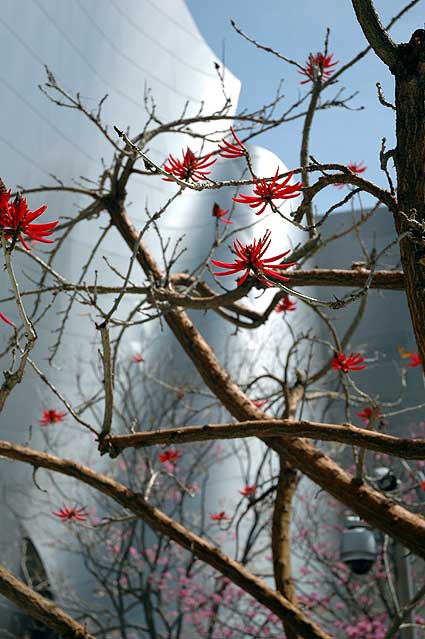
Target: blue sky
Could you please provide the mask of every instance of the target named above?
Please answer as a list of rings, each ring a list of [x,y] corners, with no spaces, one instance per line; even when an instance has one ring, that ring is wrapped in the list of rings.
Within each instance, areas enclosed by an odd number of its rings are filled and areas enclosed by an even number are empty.
[[[334,58],[344,63],[365,46],[366,42],[355,17],[350,0],[299,0],[293,3],[286,0],[267,0],[261,2],[250,0],[185,0],[203,36],[221,61],[224,50],[225,63],[242,82],[240,108],[253,109],[272,99],[279,79],[284,78],[284,92],[287,96],[286,105],[303,90],[296,70],[245,41],[232,28],[229,22],[231,17],[249,35],[303,64],[309,54],[323,49],[324,36],[327,26],[331,29],[329,50],[334,53]],[[392,77],[381,61],[371,52],[355,67],[343,75],[339,84],[327,90],[327,98],[343,87],[347,93],[360,92],[350,104],[354,107],[366,107],[361,111],[349,111],[345,109],[334,109],[317,114],[311,141],[311,152],[321,162],[333,161],[344,163],[363,160],[368,166],[366,177],[386,187],[385,177],[379,167],[379,154],[382,137],[387,137],[387,148],[394,144],[395,112],[380,105],[377,98],[376,81],[381,82],[387,99],[393,100],[394,86]],[[299,166],[299,147],[301,120],[259,137],[257,141],[274,152],[290,167]],[[421,1],[392,28],[391,35],[396,42],[408,41],[414,29],[423,28],[425,0]],[[406,4],[406,0],[376,0],[375,4],[384,25]]]

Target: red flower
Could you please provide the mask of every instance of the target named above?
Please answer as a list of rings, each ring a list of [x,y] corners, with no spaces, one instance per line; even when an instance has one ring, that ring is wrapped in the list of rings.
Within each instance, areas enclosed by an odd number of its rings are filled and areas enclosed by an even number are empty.
[[[222,143],[218,145],[221,150],[219,153],[220,156],[224,158],[236,158],[241,157],[247,155],[247,150],[241,141],[236,134],[232,127],[230,127],[231,132],[236,142],[236,144],[228,142],[223,138]]]
[[[177,460],[181,457],[181,453],[179,451],[175,450],[167,450],[160,454],[159,457],[159,461],[163,463],[168,462],[174,465],[176,464]]]
[[[140,353],[135,353],[137,354],[133,355],[132,360],[134,363],[138,363],[143,362],[145,361],[143,357]]]
[[[0,319],[11,326],[15,328],[16,328],[14,324],[2,313],[0,311]]]
[[[425,481],[422,481],[420,485],[421,485],[422,490],[425,492]]]
[[[225,511],[221,511],[220,513],[212,514],[210,516],[211,520],[214,521],[221,521],[228,520],[231,518],[226,515]]]
[[[302,71],[299,71],[300,74],[307,76],[307,78],[299,83],[304,84],[310,81],[314,82],[320,80],[320,81],[327,80],[332,74],[331,68],[338,64],[339,61],[332,62],[333,54],[325,56],[323,53],[319,52],[316,54],[310,54],[305,67]]]
[[[266,399],[260,399],[256,400],[251,400],[254,405],[258,408],[260,408],[268,403],[268,400]]]
[[[421,365],[421,357],[419,353],[411,353],[409,356],[410,362],[408,363],[407,364],[408,367],[416,367]]]
[[[63,508],[56,512],[52,512],[52,514],[58,517],[63,521],[82,521],[80,522],[86,521],[89,514],[84,507],[78,508],[77,509],[76,505],[72,507],[68,507],[63,503]]]
[[[290,199],[298,196],[303,183],[299,182],[292,185],[288,185],[293,175],[292,171],[281,183],[277,182],[279,169],[278,167],[275,176],[269,181],[265,178],[255,180],[254,195],[250,195],[239,194],[239,197],[231,198],[236,202],[247,204],[254,209],[260,207],[262,208],[256,212],[256,215],[263,213],[268,204],[272,204],[273,199]]]
[[[366,365],[358,365],[364,362],[364,357],[361,356],[360,353],[352,353],[348,356],[342,353],[337,353],[332,360],[332,368],[336,370],[340,370],[345,373],[352,371],[357,371],[366,368]]]
[[[240,494],[246,497],[254,497],[256,493],[256,486],[255,484],[253,485],[246,485],[242,491],[239,491]]]
[[[191,179],[195,182],[207,179],[206,176],[211,172],[204,170],[208,167],[215,163],[216,159],[207,162],[211,156],[211,153],[203,158],[197,158],[188,146],[186,152],[182,149],[183,157],[183,161],[177,160],[174,158],[172,154],[169,154],[168,159],[169,164],[164,164],[164,170],[175,176],[181,180],[187,180]],[[164,181],[173,181],[172,178],[164,177]]]
[[[275,308],[275,311],[279,313],[284,312],[291,311],[295,311],[297,306],[296,301],[292,301],[287,294],[279,301]]]
[[[211,260],[214,265],[221,268],[230,269],[220,273],[214,272],[215,275],[220,276],[234,275],[242,271],[246,271],[237,281],[237,285],[241,286],[246,280],[251,271],[262,282],[268,287],[274,286],[263,278],[264,275],[277,278],[284,281],[289,279],[276,271],[276,269],[287,269],[296,263],[274,264],[271,263],[282,258],[290,252],[289,250],[281,254],[267,258],[262,258],[271,244],[271,231],[268,229],[263,238],[253,240],[253,243],[243,246],[238,239],[233,244],[234,253],[238,256],[234,263],[227,263],[216,260]]]
[[[59,412],[54,409],[50,409],[43,412],[43,417],[39,421],[40,426],[46,426],[54,424],[63,422],[66,416],[66,412]]]
[[[365,166],[363,161],[359,163],[352,163],[347,165],[347,167],[351,172],[356,173],[362,173],[366,170],[367,166]]]
[[[362,173],[366,170],[367,166],[366,165],[365,166],[363,161],[359,163],[352,163],[347,165],[347,168],[353,173],[358,174]],[[343,183],[334,183],[333,186],[338,188],[342,188],[346,185]]]
[[[32,240],[47,243],[53,243],[52,239],[46,239],[46,236],[50,235],[55,227],[58,223],[58,221],[42,224],[33,224],[32,222],[44,213],[47,207],[45,205],[34,211],[29,211],[26,199],[17,194],[13,203],[9,202],[10,193],[3,193],[0,197],[0,227],[3,227],[6,239],[13,238],[15,242],[18,238],[27,250],[31,250],[29,246],[25,241],[22,234],[26,235]]]
[[[230,220],[226,219],[223,217],[229,213],[229,209],[225,210],[220,207],[217,203],[214,203],[212,211],[212,216],[216,217],[226,224],[232,224],[234,223]]]
[[[374,414],[374,419],[378,419],[382,425],[384,423],[382,419],[382,417],[380,409],[377,411],[372,408],[368,406],[367,406],[362,410],[364,411],[360,412],[356,413],[356,414],[361,420],[364,425],[368,425],[372,417],[372,414]]]

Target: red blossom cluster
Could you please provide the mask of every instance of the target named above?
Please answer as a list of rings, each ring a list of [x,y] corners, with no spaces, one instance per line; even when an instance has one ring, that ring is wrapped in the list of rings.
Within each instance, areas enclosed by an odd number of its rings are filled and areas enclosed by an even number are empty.
[[[66,416],[66,412],[60,412],[54,409],[50,409],[43,412],[43,415],[41,419],[39,419],[39,425],[44,426],[52,425],[56,423],[62,423]]]
[[[419,353],[411,353],[409,356],[409,360],[411,360],[407,363],[407,367],[417,367],[421,365],[421,357]]]
[[[11,192],[7,190],[5,185],[0,178],[0,227],[2,228],[4,236],[7,240],[12,239],[13,242],[20,241],[27,250],[31,250],[22,235],[25,235],[32,240],[50,244],[54,240],[46,238],[51,234],[59,221],[41,224],[33,224],[34,220],[41,216],[47,208],[46,204],[34,211],[29,210],[26,200],[18,193],[12,203]]]
[[[211,520],[214,521],[223,521],[228,520],[231,518],[230,517],[226,515],[225,511],[221,511],[221,512],[213,514],[210,515]]]
[[[336,353],[332,360],[332,368],[335,370],[339,370],[347,374],[350,371],[358,371],[366,368],[366,365],[361,365],[364,361],[364,357],[359,354],[361,353],[352,353],[348,356],[343,353]]]
[[[255,179],[254,195],[247,195],[241,194],[237,197],[232,198],[234,202],[248,204],[250,208],[255,209],[261,207],[256,213],[256,215],[262,214],[268,205],[273,203],[273,199],[290,199],[299,196],[303,183],[299,182],[292,184],[289,184],[294,172],[290,172],[283,182],[278,182],[278,178],[279,168],[277,168],[275,175],[270,181],[265,178],[259,179]]]
[[[385,421],[383,420],[381,410],[378,408],[373,408],[366,405],[362,411],[355,414],[360,418],[361,422],[362,420],[363,425],[367,426],[373,417],[376,421],[377,419],[381,425],[385,425]]]
[[[299,196],[303,183],[289,184],[293,176],[293,172],[289,173],[283,181],[278,182],[279,166],[273,178],[257,178],[253,175],[255,185],[252,195],[241,194],[233,199],[235,202],[247,204],[253,209],[259,209],[255,215],[262,214],[268,205],[272,205],[274,200],[290,199]],[[186,151],[182,150],[183,160],[177,159],[170,153],[164,165],[164,170],[169,173],[170,177],[162,177],[166,181],[173,181],[172,176],[184,181],[191,180],[195,182],[206,180],[210,172],[205,170],[217,161],[211,158],[212,153],[200,158],[188,147]],[[230,142],[224,138],[218,146],[220,157],[233,159],[248,156],[248,151],[231,126],[230,128],[234,142]],[[229,213],[229,209],[222,209],[219,204],[215,203],[212,210],[212,215],[226,224],[234,223],[224,217]]]
[[[219,155],[224,158],[230,158],[232,159],[240,157],[246,156],[248,152],[246,148],[236,134],[232,127],[230,127],[231,132],[236,143],[231,143],[224,139],[223,138],[222,143],[218,145],[220,149]]]
[[[177,461],[181,456],[181,455],[180,451],[176,450],[166,450],[158,456],[161,463],[165,463],[167,462],[173,464],[171,465],[175,465]]]
[[[232,220],[225,219],[225,216],[229,213],[229,209],[223,209],[217,204],[219,203],[214,203],[212,211],[212,216],[217,218],[226,224],[233,224]]]
[[[407,359],[411,360],[407,363],[407,367],[411,367],[411,368],[420,366],[421,364],[421,357],[419,353],[417,353],[405,350],[405,349],[402,345],[398,345],[398,347],[397,348],[402,359]]]
[[[268,287],[274,286],[273,284],[267,281],[264,276],[273,277],[287,282],[289,278],[282,275],[276,271],[294,266],[295,262],[280,264],[274,264],[272,263],[286,256],[290,251],[288,251],[272,257],[264,258],[264,255],[267,251],[271,243],[271,231],[268,229],[263,238],[253,240],[252,244],[247,244],[245,247],[238,239],[233,244],[234,253],[238,256],[234,263],[229,263],[223,262],[216,260],[211,260],[214,265],[228,270],[222,273],[214,272],[215,275],[220,276],[234,275],[243,271],[243,275],[237,280],[237,285],[240,286],[246,281],[251,272],[260,281]]]
[[[241,495],[249,498],[250,497],[254,497],[256,493],[256,485],[254,484],[252,485],[246,485],[242,491],[239,491]]]
[[[291,300],[288,295],[285,295],[278,303],[275,308],[275,311],[279,313],[295,311],[297,306],[297,304],[295,300]]]
[[[77,508],[76,504],[75,506],[69,507],[63,504],[63,508],[58,511],[51,513],[63,521],[78,521],[82,522],[86,521],[89,514],[84,507]]]
[[[266,399],[259,399],[255,400],[251,400],[254,405],[258,408],[260,408],[268,404],[268,400]]]
[[[182,150],[183,156],[183,161],[175,159],[173,155],[169,154],[167,162],[164,166],[164,170],[173,175],[181,180],[188,180],[190,179],[194,182],[205,180],[211,171],[204,170],[216,162],[216,158],[209,161],[211,154],[208,155],[203,158],[198,158],[188,146],[186,151]],[[169,177],[164,177],[164,181],[173,181],[173,179]]]
[[[299,83],[304,84],[310,82],[310,81],[315,82],[319,81],[322,82],[330,78],[333,72],[331,69],[338,64],[339,61],[332,62],[333,54],[326,55],[323,53],[319,52],[315,54],[310,54],[303,70],[299,71],[300,74],[307,77]]]
[[[347,165],[347,167],[352,173],[357,174],[363,173],[366,169],[367,167],[366,164],[365,166],[363,161],[359,163],[351,163]],[[342,189],[345,185],[346,184],[342,183],[337,182],[339,183],[334,183],[333,186]]]

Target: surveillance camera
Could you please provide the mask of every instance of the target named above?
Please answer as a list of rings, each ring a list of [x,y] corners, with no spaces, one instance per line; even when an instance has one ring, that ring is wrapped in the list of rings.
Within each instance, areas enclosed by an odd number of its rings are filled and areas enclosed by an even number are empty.
[[[363,575],[368,573],[374,564],[375,559],[354,559],[345,561],[346,564],[353,573],[357,575]]]
[[[368,525],[368,524],[362,521],[356,516],[351,516],[346,519],[346,528],[341,535],[340,554],[340,558],[350,569],[355,574],[362,575],[367,573],[373,565],[377,557],[377,543],[373,532]]]

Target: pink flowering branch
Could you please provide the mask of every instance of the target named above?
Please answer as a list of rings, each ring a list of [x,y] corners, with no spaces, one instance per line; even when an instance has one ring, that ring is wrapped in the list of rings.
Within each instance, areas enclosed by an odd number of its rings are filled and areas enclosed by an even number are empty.
[[[74,478],[111,498],[117,503],[142,519],[157,532],[165,535],[223,574],[265,606],[290,627],[307,639],[331,639],[329,635],[321,630],[283,596],[275,592],[251,572],[205,540],[187,529],[147,502],[142,494],[136,493],[111,478],[78,463],[0,440],[0,456],[22,462],[31,465],[35,468],[44,468]]]

